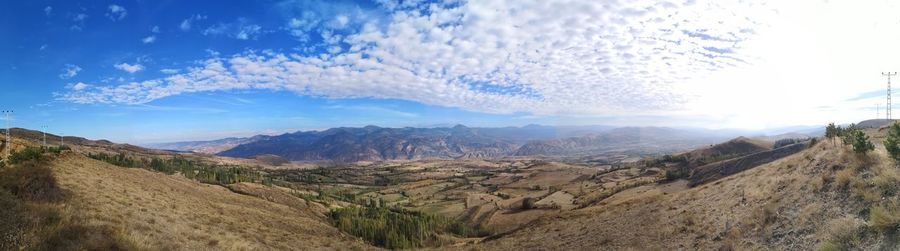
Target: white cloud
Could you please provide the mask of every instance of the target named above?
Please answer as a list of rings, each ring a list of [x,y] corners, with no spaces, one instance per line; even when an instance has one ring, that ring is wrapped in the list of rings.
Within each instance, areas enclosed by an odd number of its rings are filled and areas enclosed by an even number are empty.
[[[123,7],[119,5],[113,4],[108,6],[108,11],[106,14],[107,17],[114,21],[116,21],[124,19],[127,15],[127,10]]]
[[[62,71],[62,72],[59,76],[59,78],[64,79],[68,79],[74,77],[83,69],[79,67],[79,66],[71,64],[66,64]]]
[[[164,74],[176,74],[180,72],[180,70],[176,69],[161,69],[160,72]]]
[[[225,35],[236,39],[243,40],[253,39],[254,41],[260,34],[264,33],[261,26],[250,23],[246,18],[240,18],[236,21],[231,23],[220,23],[209,27],[202,32],[203,35]]]
[[[184,20],[180,23],[179,28],[183,31],[189,31],[192,27],[194,21],[204,20],[207,19],[207,16],[201,15],[194,15]]]
[[[882,31],[900,29],[893,14],[898,7],[877,4],[825,3],[811,1],[754,3],[739,1],[593,1],[469,1],[451,5],[436,4],[416,6],[406,2],[382,1],[383,10],[362,10],[353,6],[301,8],[293,18],[286,20],[285,30],[302,42],[319,41],[308,36],[320,36],[324,42],[313,51],[327,55],[248,52],[224,58],[212,56],[202,63],[162,78],[67,93],[59,98],[80,103],[142,103],[184,93],[247,89],[284,90],[306,95],[340,98],[370,97],[410,100],[428,104],[486,112],[524,112],[537,115],[606,116],[702,115],[731,123],[723,126],[772,126],[760,120],[784,123],[819,123],[829,112],[815,112],[816,107],[836,104],[858,92],[878,89],[884,82],[877,73],[900,59],[900,52],[886,49],[900,42],[900,35]],[[222,23],[203,32],[252,39],[252,35],[241,36],[240,29]],[[874,106],[873,100],[863,100],[840,109],[840,114],[860,117],[859,106]],[[388,17],[376,16],[385,11]]]
[[[137,64],[120,63],[113,66],[116,68],[130,73],[134,73],[143,70],[144,68],[145,67],[140,64],[136,63]]]
[[[85,24],[85,20],[89,17],[87,14],[83,13],[79,13],[72,15],[72,20],[74,24],[70,26],[70,30],[75,31],[82,31],[84,28]]]
[[[50,6],[46,6],[43,10],[44,11],[46,16],[50,16],[52,13],[52,9],[54,9]]]
[[[81,91],[89,87],[90,86],[82,82],[79,82],[71,86],[71,89],[75,91]]]
[[[147,44],[152,43],[156,41],[156,37],[155,35],[151,35],[151,36],[146,37],[141,40],[144,44]]]

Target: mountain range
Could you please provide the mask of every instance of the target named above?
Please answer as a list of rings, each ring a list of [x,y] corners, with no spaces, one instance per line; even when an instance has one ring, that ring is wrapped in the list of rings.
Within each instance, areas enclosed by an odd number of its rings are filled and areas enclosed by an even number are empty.
[[[530,125],[519,127],[471,127],[457,125],[452,127],[420,128],[411,127],[391,128],[374,126],[333,128],[320,131],[300,131],[278,135],[260,135],[240,138],[236,137],[207,141],[178,142],[146,145],[151,148],[212,154],[231,157],[252,158],[261,155],[275,155],[293,161],[309,161],[330,160],[347,162],[373,160],[406,160],[436,158],[453,159],[480,158],[497,158],[511,156],[579,156],[607,152],[638,149],[645,152],[675,152],[724,141],[742,135],[765,135],[764,132],[751,132],[739,130],[715,130],[691,128],[646,127],[580,126],[556,126]],[[814,128],[790,128],[799,131],[815,131]],[[808,133],[792,133],[789,135],[808,135]]]

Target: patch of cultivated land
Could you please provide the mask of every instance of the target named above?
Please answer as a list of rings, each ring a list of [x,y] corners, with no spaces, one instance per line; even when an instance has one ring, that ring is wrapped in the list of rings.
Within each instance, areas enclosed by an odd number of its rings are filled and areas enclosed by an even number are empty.
[[[68,207],[93,224],[109,226],[122,232],[125,237],[144,248],[158,250],[202,250],[206,249],[251,250],[344,249],[362,248],[367,249],[372,247],[332,227],[322,218],[317,218],[322,212],[304,208],[305,202],[282,197],[276,199],[291,201],[283,204],[233,192],[224,187],[204,184],[175,175],[167,175],[142,169],[118,167],[74,153],[69,153],[52,162],[52,168],[63,188],[71,191],[73,195],[72,203]]]

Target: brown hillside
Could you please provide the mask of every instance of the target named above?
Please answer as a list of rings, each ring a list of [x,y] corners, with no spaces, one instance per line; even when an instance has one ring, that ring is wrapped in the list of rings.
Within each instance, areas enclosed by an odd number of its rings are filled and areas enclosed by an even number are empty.
[[[135,168],[122,168],[88,158],[76,153],[68,153],[51,163],[62,188],[72,191],[74,198],[68,207],[93,224],[113,227],[136,244],[148,249],[169,250],[203,250],[207,249],[276,250],[355,248],[366,249],[372,248],[355,238],[342,233],[329,225],[321,217],[323,208],[307,210],[305,200],[290,198],[249,185],[237,185],[233,188],[247,193],[268,194],[268,200],[233,192],[224,187],[204,184],[175,175],[168,175]]]
[[[745,137],[739,137],[722,143],[713,145],[688,152],[683,155],[687,158],[690,166],[694,167],[723,160],[747,155],[764,151],[771,150],[773,146],[773,142],[766,141],[758,139],[753,139]]]
[[[856,156],[848,146],[823,142],[799,153],[698,187],[675,189],[671,186],[683,186],[684,182],[638,187],[609,198],[598,205],[565,213],[555,217],[544,218],[511,234],[480,243],[485,250],[666,250],[674,249],[695,250],[732,250],[736,248],[754,250],[807,250],[844,245],[854,246],[863,250],[898,250],[897,236],[885,228],[872,227],[890,217],[873,218],[869,213],[880,208],[889,208],[900,199],[895,185],[900,181],[900,171],[893,162],[887,159],[883,146],[866,157]]]

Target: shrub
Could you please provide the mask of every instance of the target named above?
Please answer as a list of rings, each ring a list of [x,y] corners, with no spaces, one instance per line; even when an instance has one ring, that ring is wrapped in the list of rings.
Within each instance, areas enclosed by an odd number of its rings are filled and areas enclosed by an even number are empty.
[[[0,186],[14,195],[22,199],[32,201],[57,201],[63,198],[63,192],[59,186],[51,170],[42,163],[31,162],[26,164],[18,165],[0,171]]]
[[[856,179],[856,171],[851,168],[847,168],[837,172],[835,176],[835,181],[838,187],[844,188],[848,186],[852,181]]]
[[[535,207],[536,200],[535,198],[527,197],[523,199],[521,209],[525,210],[534,209]]]
[[[847,250],[843,248],[838,244],[832,241],[828,241],[821,243],[818,249],[820,251],[840,251]]]
[[[686,168],[679,167],[674,169],[665,171],[665,175],[664,179],[661,180],[661,182],[668,182],[672,181],[689,177],[690,173],[690,171]]]
[[[838,250],[848,250],[859,245],[861,240],[860,237],[863,233],[864,229],[864,222],[856,217],[848,216],[832,220],[827,223],[826,231],[830,243],[840,248]]]
[[[10,164],[17,164],[26,161],[33,160],[38,161],[36,160],[41,160],[43,153],[43,148],[30,147],[26,147],[26,148],[20,151],[16,151],[11,153],[9,157]]]
[[[873,227],[877,228],[883,232],[890,233],[894,233],[900,226],[900,204],[893,202],[887,202],[874,206],[870,211],[870,221]]]

